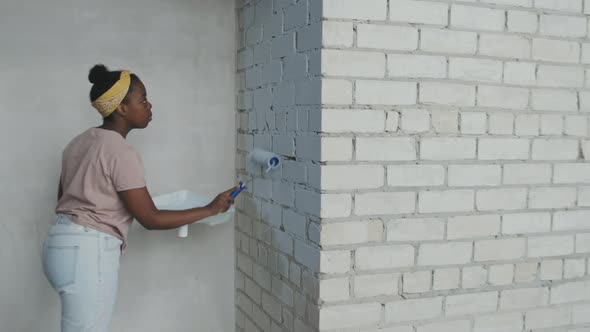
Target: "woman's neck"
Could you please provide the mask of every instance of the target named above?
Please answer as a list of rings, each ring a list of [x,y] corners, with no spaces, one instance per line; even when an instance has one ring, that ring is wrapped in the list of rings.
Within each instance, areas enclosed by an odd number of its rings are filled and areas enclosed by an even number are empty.
[[[104,121],[102,125],[97,128],[99,128],[107,130],[111,130],[116,132],[120,134],[123,138],[126,138],[127,134],[132,130],[124,123],[123,123],[116,121]]]

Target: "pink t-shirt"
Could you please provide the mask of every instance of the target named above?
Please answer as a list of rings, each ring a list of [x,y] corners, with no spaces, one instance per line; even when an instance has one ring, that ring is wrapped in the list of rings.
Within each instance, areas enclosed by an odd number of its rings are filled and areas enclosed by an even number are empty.
[[[61,179],[63,194],[56,207],[56,213],[68,214],[75,223],[93,228],[121,239],[125,248],[127,240],[127,234],[133,219],[116,192],[145,187],[144,169],[140,156],[132,146],[117,132],[98,128],[91,128],[75,138],[68,144],[63,153]]]

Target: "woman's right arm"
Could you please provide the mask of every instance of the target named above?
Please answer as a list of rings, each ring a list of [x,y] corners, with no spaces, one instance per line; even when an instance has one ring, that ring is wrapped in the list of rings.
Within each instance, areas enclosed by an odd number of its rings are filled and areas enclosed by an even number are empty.
[[[235,187],[221,193],[210,203],[204,207],[175,211],[157,209],[146,187],[141,188],[122,191],[118,193],[130,213],[141,225],[150,230],[159,230],[172,229],[201,220],[205,218],[228,210],[235,201],[229,194],[236,189]]]

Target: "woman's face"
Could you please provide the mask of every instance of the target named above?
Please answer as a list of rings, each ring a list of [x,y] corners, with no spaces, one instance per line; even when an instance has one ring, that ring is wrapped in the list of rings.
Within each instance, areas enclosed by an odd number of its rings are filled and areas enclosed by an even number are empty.
[[[126,115],[126,119],[132,128],[146,128],[149,123],[152,119],[152,111],[151,113],[152,104],[148,101],[145,86],[141,81],[137,81],[134,86],[125,103],[127,107],[128,111]]]

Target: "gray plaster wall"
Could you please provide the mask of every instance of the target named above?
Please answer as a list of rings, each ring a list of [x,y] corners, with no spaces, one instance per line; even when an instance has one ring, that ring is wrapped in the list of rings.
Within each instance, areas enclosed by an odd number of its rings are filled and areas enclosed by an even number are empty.
[[[28,1],[0,0],[0,148],[3,157],[0,166],[0,213],[0,332],[58,331],[60,310],[58,295],[51,289],[42,272],[40,255],[42,242],[53,218],[62,149],[70,139],[87,128],[101,123],[97,112],[89,105],[87,72],[94,63],[104,63],[112,69],[128,68],[139,75],[146,85],[153,106],[154,120],[146,130],[132,132],[127,139],[141,152],[146,168],[148,187],[154,195],[182,189],[190,189],[212,195],[232,185],[235,174],[235,6],[233,0],[166,0],[92,1],[82,0]],[[179,239],[174,231],[146,231],[136,223],[131,231],[128,252],[122,257],[118,301],[112,327],[113,332],[150,331],[231,331],[234,326],[234,269],[233,224],[217,226],[192,225],[188,239]]]

